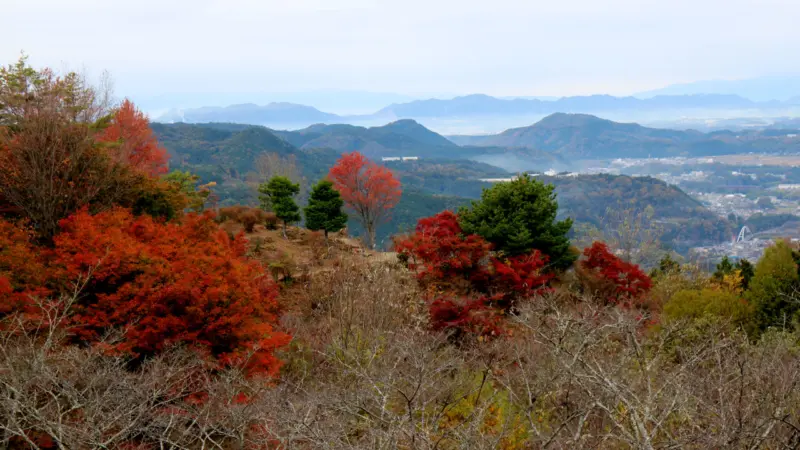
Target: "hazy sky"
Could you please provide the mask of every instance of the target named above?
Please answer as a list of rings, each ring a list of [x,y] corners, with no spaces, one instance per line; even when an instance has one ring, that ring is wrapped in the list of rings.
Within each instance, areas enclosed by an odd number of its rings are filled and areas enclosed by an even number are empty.
[[[24,49],[33,64],[112,72],[118,94],[133,95],[190,92],[292,92],[320,89],[343,89],[401,93],[410,95],[482,93],[501,96],[524,95],[627,94],[672,83],[714,78],[732,79],[763,75],[800,73],[800,0],[263,0],[4,0],[0,17],[0,58],[9,63]]]

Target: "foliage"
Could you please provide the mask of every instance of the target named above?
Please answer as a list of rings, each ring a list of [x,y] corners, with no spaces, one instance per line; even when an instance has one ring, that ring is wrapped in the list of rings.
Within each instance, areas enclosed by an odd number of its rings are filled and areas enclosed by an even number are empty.
[[[774,245],[766,249],[763,255],[756,265],[754,275],[749,284],[747,298],[756,308],[758,327],[763,331],[770,327],[787,328],[793,328],[800,309],[800,305],[795,299],[797,287],[800,280],[798,276],[798,267],[791,248],[785,241],[777,241]]]
[[[590,287],[596,292],[592,292],[611,304],[621,304],[625,305],[638,304],[642,298],[652,288],[652,281],[638,266],[625,261],[610,252],[605,243],[596,242],[584,250],[583,254],[585,258],[580,261],[580,267],[586,271],[591,278],[598,282],[597,284],[590,283]]]
[[[663,226],[655,221],[655,209],[648,205],[642,210],[633,202],[621,203],[608,207],[605,214],[600,220],[599,228],[586,224],[576,225],[576,235],[585,234],[588,239],[587,246],[596,241],[603,241],[610,247],[621,252],[620,257],[629,262],[647,267],[653,267],[664,252],[660,239],[664,232]],[[583,233],[578,232],[581,227],[588,230]]]
[[[301,220],[298,207],[293,198],[300,190],[299,184],[293,183],[286,177],[278,176],[271,178],[268,183],[264,183],[259,186],[260,197],[262,204],[262,208],[266,211],[270,210],[275,213],[278,219],[283,220],[284,234],[289,223],[297,222]]]
[[[736,271],[738,271],[742,279],[742,289],[749,289],[749,285],[751,281],[755,274],[755,270],[753,265],[746,259],[740,259],[735,266]]]
[[[399,182],[387,168],[376,164],[357,152],[343,155],[329,171],[329,177],[349,209],[352,210],[366,232],[367,246],[372,249],[375,243],[376,229],[389,218],[391,210],[399,201],[402,193]]]
[[[30,230],[0,219],[0,300],[0,320],[10,313],[19,312],[37,315],[31,296],[47,296],[49,292],[43,287],[46,276],[44,262],[39,250],[32,243],[33,234]]]
[[[278,219],[275,213],[262,211],[262,209],[239,205],[235,206],[220,208],[216,221],[223,222],[229,220],[241,224],[248,233],[252,232],[256,224],[263,224],[268,229],[276,229],[278,224]]]
[[[787,223],[800,220],[800,217],[792,214],[764,214],[760,212],[750,215],[742,225],[745,225],[754,232],[760,232],[780,227]]]
[[[206,202],[209,198],[211,194],[211,188],[217,184],[213,181],[205,184],[199,185],[200,177],[187,171],[174,170],[165,176],[164,180],[172,186],[177,191],[183,194],[186,198],[187,203],[185,207],[191,211],[198,212],[203,211]]]
[[[344,203],[338,191],[333,187],[333,183],[327,180],[322,180],[313,187],[310,196],[308,204],[304,210],[306,222],[306,227],[313,231],[323,230],[326,238],[329,232],[336,232],[344,228],[347,224],[348,216],[341,209]]]
[[[733,273],[734,269],[734,265],[730,261],[726,254],[722,259],[717,265],[713,277],[718,280],[723,280],[724,276]]]
[[[419,280],[424,284],[446,285],[448,289],[461,291],[466,294],[472,290],[473,283],[485,284],[489,276],[486,264],[491,246],[478,235],[465,235],[462,231],[455,213],[447,210],[434,216],[420,219],[414,233],[405,239],[400,238],[395,241],[395,250],[400,254],[408,256],[410,269],[416,272]]]
[[[128,101],[112,112],[108,107],[107,94],[87,85],[83,79],[73,72],[59,77],[48,69],[37,71],[30,68],[23,58],[16,64],[0,71],[0,196],[14,207],[19,215],[28,219],[40,237],[48,241],[58,230],[58,221],[85,206],[101,210],[132,196],[149,177],[162,173],[166,170],[166,154],[154,138],[145,116]]]
[[[654,278],[680,272],[681,268],[679,263],[673,259],[671,254],[667,252],[660,260],[656,268],[652,269],[649,277]]]
[[[179,342],[207,353],[222,366],[243,363],[252,371],[274,375],[281,364],[273,352],[288,342],[288,336],[275,330],[276,316],[276,288],[263,273],[264,269],[257,263],[244,258],[245,243],[240,236],[232,240],[214,223],[212,214],[187,215],[181,223],[160,223],[147,216],[135,217],[124,208],[93,215],[84,210],[62,221],[63,232],[56,236],[52,270],[63,283],[88,274],[92,275],[70,320],[76,339],[86,342],[99,342],[113,329],[122,334],[119,341],[107,343],[111,350],[144,358],[158,353]]]
[[[538,250],[549,257],[551,269],[566,270],[577,257],[570,251],[570,244],[567,235],[572,224],[572,220],[556,221],[558,206],[552,186],[543,184],[526,174],[510,182],[499,183],[492,187],[484,190],[480,201],[474,202],[470,208],[462,208],[459,212],[459,221],[465,233],[479,235],[494,245],[494,249],[510,256],[525,254],[534,249]]]
[[[743,299],[737,292],[721,289],[706,288],[701,290],[684,290],[677,292],[663,307],[663,318],[668,321],[677,320],[688,320],[697,321],[720,320],[728,322],[737,327],[748,326],[754,317],[752,305]]]
[[[475,336],[488,338],[503,335],[504,331],[501,321],[502,317],[499,310],[492,307],[492,299],[486,296],[472,297],[461,297],[443,296],[434,299],[430,304],[429,309],[430,324],[433,331],[445,331],[451,333],[451,338],[456,341],[464,340],[469,336]]]
[[[542,272],[548,260],[535,250],[528,254],[509,257],[491,255],[491,245],[476,235],[467,235],[462,231],[457,215],[449,210],[420,220],[414,233],[408,237],[396,239],[395,250],[407,260],[407,266],[416,273],[418,280],[423,288],[429,291],[448,293],[435,299],[430,304],[431,326],[436,330],[453,328],[458,331],[458,336],[478,332],[488,335],[500,335],[499,317],[516,307],[518,301],[543,293],[553,275]]]
[[[98,142],[110,144],[114,147],[112,153],[114,159],[119,163],[132,169],[137,172],[153,177],[166,174],[168,156],[166,150],[161,147],[149,125],[149,121],[145,115],[135,107],[131,100],[125,99],[122,103],[113,113],[108,125],[103,128],[96,138]]]

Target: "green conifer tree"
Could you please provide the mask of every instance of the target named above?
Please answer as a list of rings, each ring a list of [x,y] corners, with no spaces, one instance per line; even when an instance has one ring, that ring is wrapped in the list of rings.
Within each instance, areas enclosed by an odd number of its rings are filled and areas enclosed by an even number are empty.
[[[304,210],[306,221],[306,227],[313,231],[323,230],[327,241],[329,232],[335,232],[344,228],[349,217],[341,210],[344,204],[339,192],[334,187],[332,182],[327,180],[322,180],[313,187],[309,199],[308,205]]]
[[[562,221],[556,221],[558,207],[553,185],[547,185],[525,174],[512,181],[497,184],[488,189],[484,189],[480,201],[472,202],[471,207],[460,209],[459,214],[461,226],[465,234],[477,234],[493,244],[496,250],[512,256],[526,253],[535,248],[549,257],[549,267],[558,270],[564,270],[570,267],[577,257],[577,253],[571,250],[568,234],[573,222],[569,218]]]
[[[262,208],[267,211],[272,210],[279,219],[283,221],[283,233],[285,239],[288,224],[300,221],[299,207],[292,198],[300,192],[300,184],[292,183],[287,177],[277,176],[270,179],[268,183],[262,183],[259,187],[259,191]]]

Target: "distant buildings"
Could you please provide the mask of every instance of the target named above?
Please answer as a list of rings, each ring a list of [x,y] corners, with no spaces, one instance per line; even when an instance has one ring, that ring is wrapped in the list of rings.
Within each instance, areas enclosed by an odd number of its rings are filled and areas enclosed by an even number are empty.
[[[419,160],[419,157],[415,156],[403,156],[401,157],[382,157],[382,161],[384,162],[395,161],[415,161]]]

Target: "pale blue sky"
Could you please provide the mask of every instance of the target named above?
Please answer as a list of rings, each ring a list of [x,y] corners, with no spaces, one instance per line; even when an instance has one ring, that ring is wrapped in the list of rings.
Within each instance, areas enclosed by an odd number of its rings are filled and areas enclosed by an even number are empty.
[[[415,95],[483,93],[500,96],[525,95],[628,94],[672,83],[714,78],[733,79],[772,74],[800,74],[800,1],[790,0],[397,0],[7,0],[3,0],[0,28],[0,58],[11,63],[23,49],[34,64],[85,69],[92,73],[105,69],[112,73],[118,94],[131,96],[202,92],[295,92],[324,89],[361,90]]]

